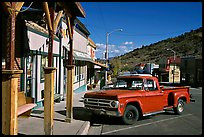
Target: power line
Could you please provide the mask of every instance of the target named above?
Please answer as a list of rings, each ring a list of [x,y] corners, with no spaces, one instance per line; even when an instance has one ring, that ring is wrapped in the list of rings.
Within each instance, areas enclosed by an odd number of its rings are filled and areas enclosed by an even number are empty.
[[[182,31],[169,32],[163,33],[151,33],[153,34],[149,33],[144,34],[146,33],[141,34],[143,33],[139,34],[129,33],[125,33],[125,32],[119,34],[115,34],[115,35],[126,36],[160,36],[172,34],[179,33],[180,32],[181,33],[185,33],[186,31],[190,31],[188,30],[184,30]]]
[[[97,36],[98,37],[102,39],[102,38],[97,32],[99,31],[95,31],[96,30],[92,27],[94,26],[89,25],[88,21],[86,20],[85,19],[86,24],[83,25],[90,27],[89,28],[92,32],[96,32],[95,33]],[[91,35],[91,34],[90,33],[90,35]]]
[[[84,20],[85,23],[83,24],[87,27],[89,27],[89,28],[92,32],[96,32],[94,33],[96,34],[98,38],[103,39],[97,32],[99,31],[95,31],[97,30],[95,28],[99,29],[98,28],[100,27],[96,27],[94,25],[90,25],[90,24],[87,20],[86,18],[88,18],[88,13],[87,16]],[[104,30],[104,28],[100,28],[102,30]],[[87,2],[86,1],[86,3],[87,3]],[[90,35],[91,35],[91,34],[90,33]],[[104,37],[105,37],[105,36],[104,35]]]
[[[30,4],[26,9],[22,10],[18,11],[20,10],[14,10],[17,12],[24,12],[28,10],[30,8],[33,3],[32,1]]]
[[[99,12],[101,16],[104,27],[107,33],[107,29],[106,25],[103,14],[101,8],[100,4],[97,4],[99,8],[98,8],[100,12]]]

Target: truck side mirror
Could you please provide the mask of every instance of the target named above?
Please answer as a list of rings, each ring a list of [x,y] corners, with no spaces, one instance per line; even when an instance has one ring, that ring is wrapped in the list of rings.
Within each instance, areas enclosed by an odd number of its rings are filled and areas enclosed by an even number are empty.
[[[165,87],[163,86],[162,84],[160,87],[161,89]]]
[[[162,85],[160,86],[161,92],[162,93],[165,91],[161,90],[165,87]]]

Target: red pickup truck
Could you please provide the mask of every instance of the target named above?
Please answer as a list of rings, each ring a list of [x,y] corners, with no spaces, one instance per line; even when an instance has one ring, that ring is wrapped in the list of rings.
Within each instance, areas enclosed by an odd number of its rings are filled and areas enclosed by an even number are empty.
[[[147,74],[147,75],[132,74],[130,75],[124,75],[118,76],[115,84],[111,87],[103,89],[99,91],[85,93],[83,99],[84,107],[89,110],[95,114],[100,114],[119,117],[122,117],[123,122],[126,124],[132,124],[136,122],[141,117],[155,114],[163,112],[166,110],[172,109],[176,114],[181,114],[184,110],[184,105],[189,103],[194,100],[191,99],[191,95],[189,92],[189,87],[168,87],[160,86],[157,78],[153,76]]]

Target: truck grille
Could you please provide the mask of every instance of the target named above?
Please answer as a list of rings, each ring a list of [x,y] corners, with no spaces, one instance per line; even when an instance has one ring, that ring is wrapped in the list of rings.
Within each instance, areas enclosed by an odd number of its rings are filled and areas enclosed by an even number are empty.
[[[113,108],[113,106],[111,106],[111,102],[115,101],[113,100],[100,99],[90,98],[84,98],[84,103],[85,107],[92,107],[90,106],[96,107],[109,108]]]

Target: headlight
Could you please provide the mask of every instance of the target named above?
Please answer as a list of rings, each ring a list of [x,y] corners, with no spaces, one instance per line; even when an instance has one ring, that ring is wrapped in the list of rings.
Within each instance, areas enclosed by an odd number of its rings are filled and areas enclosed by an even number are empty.
[[[111,107],[116,108],[118,107],[119,102],[117,101],[111,101],[110,104]]]
[[[86,98],[84,98],[84,103],[88,102],[88,99]]]

